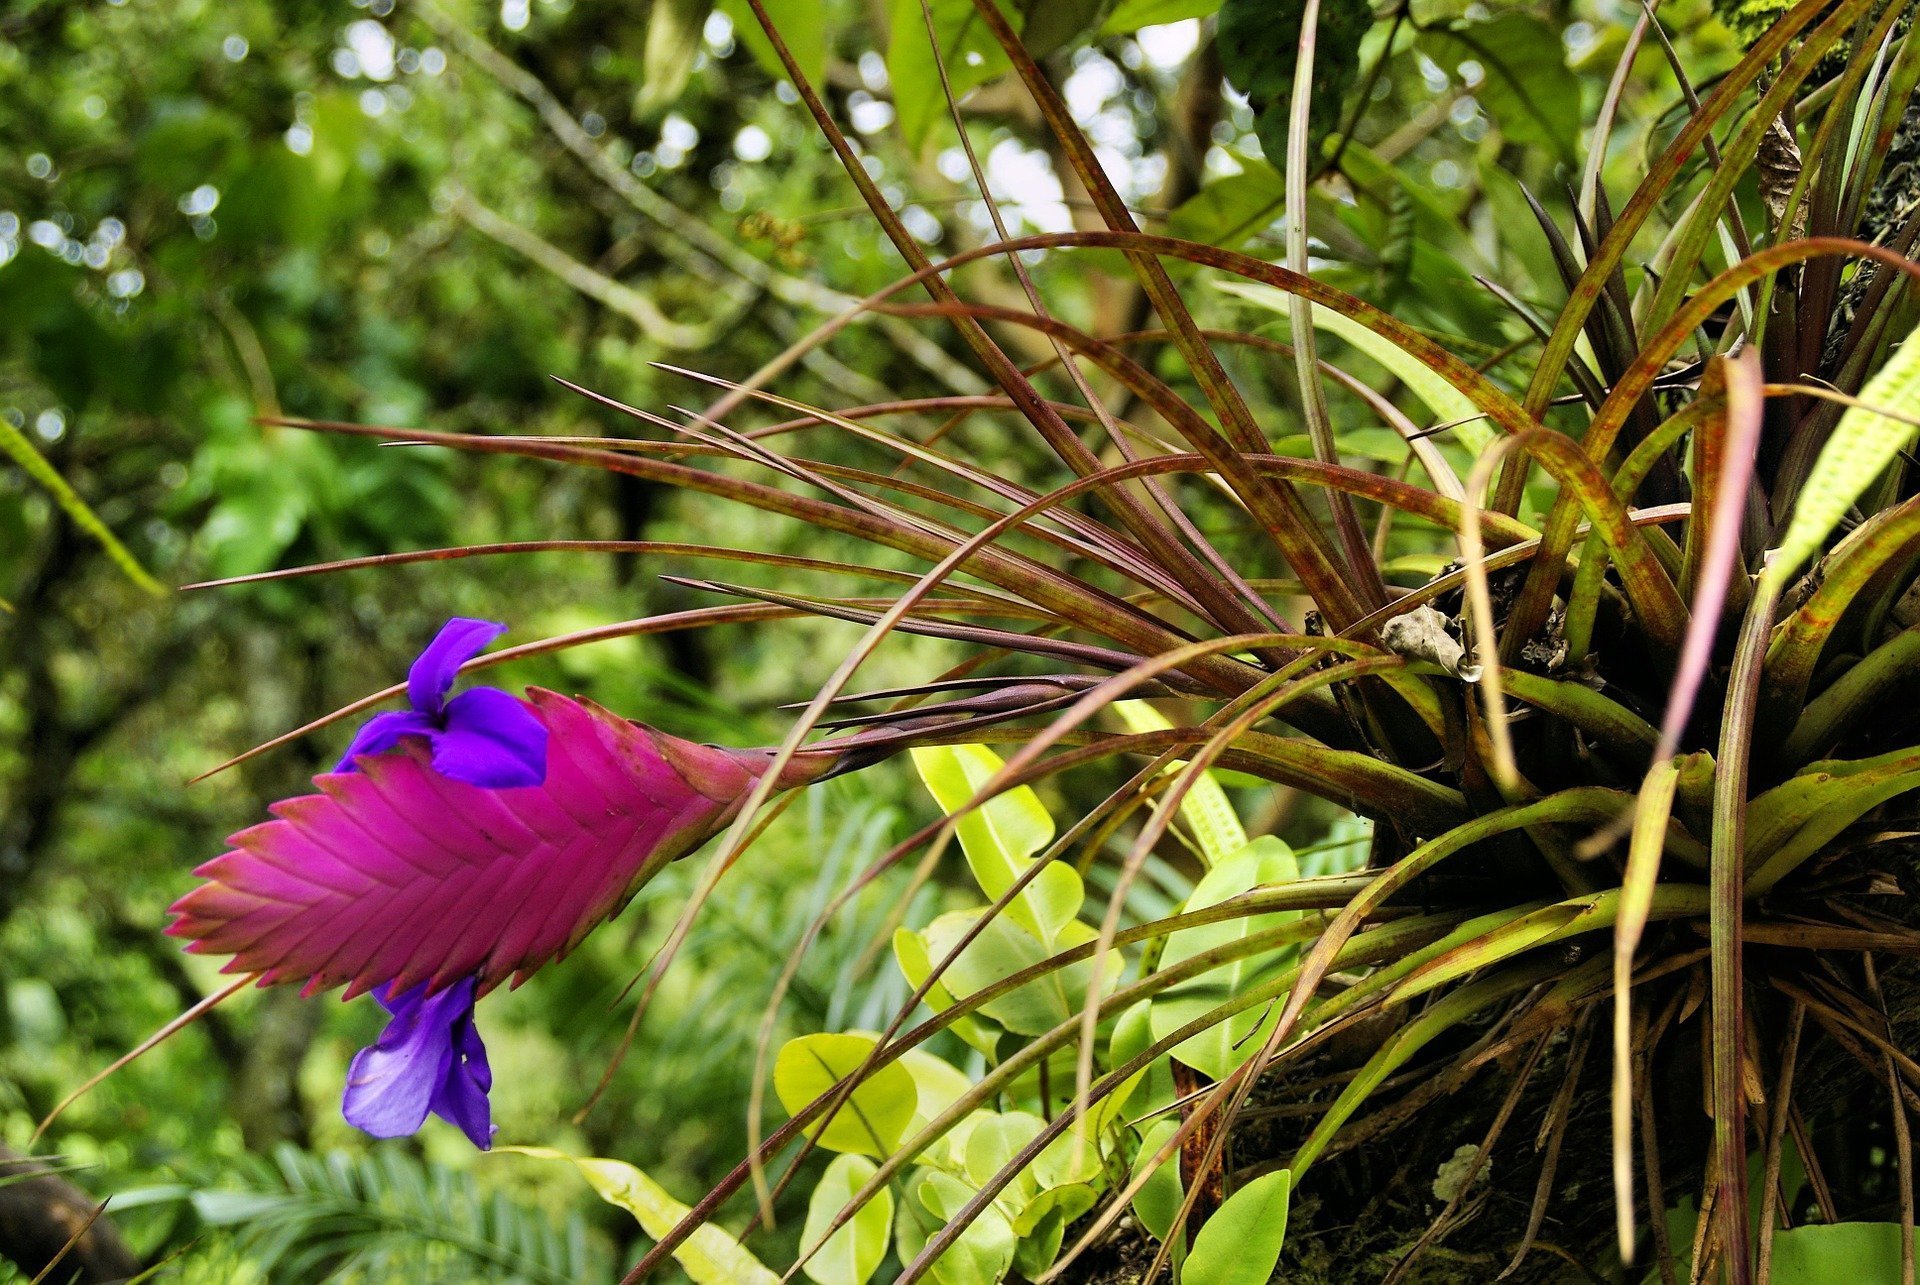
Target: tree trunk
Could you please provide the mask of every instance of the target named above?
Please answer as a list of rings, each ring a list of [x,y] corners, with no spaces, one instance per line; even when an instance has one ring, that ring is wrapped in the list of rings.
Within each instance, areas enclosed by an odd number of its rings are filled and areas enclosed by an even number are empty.
[[[73,1183],[52,1173],[44,1162],[21,1155],[0,1144],[0,1259],[9,1259],[33,1279],[58,1260],[48,1279],[85,1285],[125,1280],[138,1274],[143,1266],[110,1220],[98,1212],[101,1205]]]

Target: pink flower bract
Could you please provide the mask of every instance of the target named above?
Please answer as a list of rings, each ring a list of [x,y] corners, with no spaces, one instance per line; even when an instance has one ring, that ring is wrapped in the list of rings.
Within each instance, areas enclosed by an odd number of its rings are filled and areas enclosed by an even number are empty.
[[[230,837],[231,849],[195,871],[208,881],[175,902],[171,934],[187,938],[192,952],[234,956],[223,971],[260,973],[262,985],[303,979],[309,993],[346,983],[348,998],[389,982],[397,994],[425,981],[433,992],[471,975],[481,994],[563,955],[665,863],[694,849],[728,823],[768,761],[766,751],[732,751],[681,741],[619,717],[596,705],[533,688],[525,705],[549,731],[547,776],[540,785],[488,790],[436,773],[425,740],[408,736],[397,751],[360,758],[360,771],[315,777],[320,792],[273,804],[273,819]]]

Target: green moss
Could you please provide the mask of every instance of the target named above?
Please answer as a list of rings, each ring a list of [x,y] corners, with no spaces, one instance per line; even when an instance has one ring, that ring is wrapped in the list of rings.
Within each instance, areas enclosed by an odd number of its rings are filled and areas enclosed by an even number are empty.
[[[1788,0],[1715,0],[1714,6],[1715,13],[1731,30],[1744,39],[1753,39],[1762,33],[1792,7]]]

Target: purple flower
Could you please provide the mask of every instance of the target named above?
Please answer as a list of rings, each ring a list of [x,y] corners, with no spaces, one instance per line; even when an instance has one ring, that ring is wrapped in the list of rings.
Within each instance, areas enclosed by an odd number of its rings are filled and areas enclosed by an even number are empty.
[[[497,687],[473,687],[448,700],[447,696],[459,668],[507,629],[504,624],[468,618],[450,619],[410,668],[407,687],[412,709],[379,714],[360,729],[337,767],[338,772],[355,772],[357,758],[395,748],[407,736],[424,736],[430,747],[433,768],[443,776],[487,789],[540,785],[545,780],[548,736],[545,726],[517,699]]]
[[[475,983],[471,975],[430,996],[425,982],[394,997],[391,985],[374,994],[392,1016],[376,1043],[359,1051],[350,1064],[341,1108],[348,1122],[375,1137],[390,1138],[415,1134],[430,1112],[458,1126],[478,1149],[490,1149],[493,1131],[487,1094],[493,1082],[486,1052],[474,1022]]]

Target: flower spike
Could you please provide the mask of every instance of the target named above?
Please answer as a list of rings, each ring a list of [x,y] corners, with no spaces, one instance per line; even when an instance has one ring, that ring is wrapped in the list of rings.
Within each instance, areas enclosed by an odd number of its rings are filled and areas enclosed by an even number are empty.
[[[427,745],[411,738],[395,752],[360,757],[356,770],[317,776],[320,792],[273,805],[274,819],[233,835],[231,850],[198,868],[206,882],[176,902],[170,933],[188,939],[190,952],[233,955],[225,971],[260,973],[262,985],[301,980],[310,993],[345,983],[349,998],[381,986],[400,996],[425,983],[430,995],[471,976],[478,996],[571,950],[589,930],[618,910],[645,879],[724,828],[770,761],[767,751],[736,751],[686,742],[624,719],[594,704],[534,688],[519,706],[544,732],[548,749],[544,780],[536,786],[489,789],[445,776]],[[838,754],[801,755],[783,774],[782,786],[804,785],[840,765]]]

